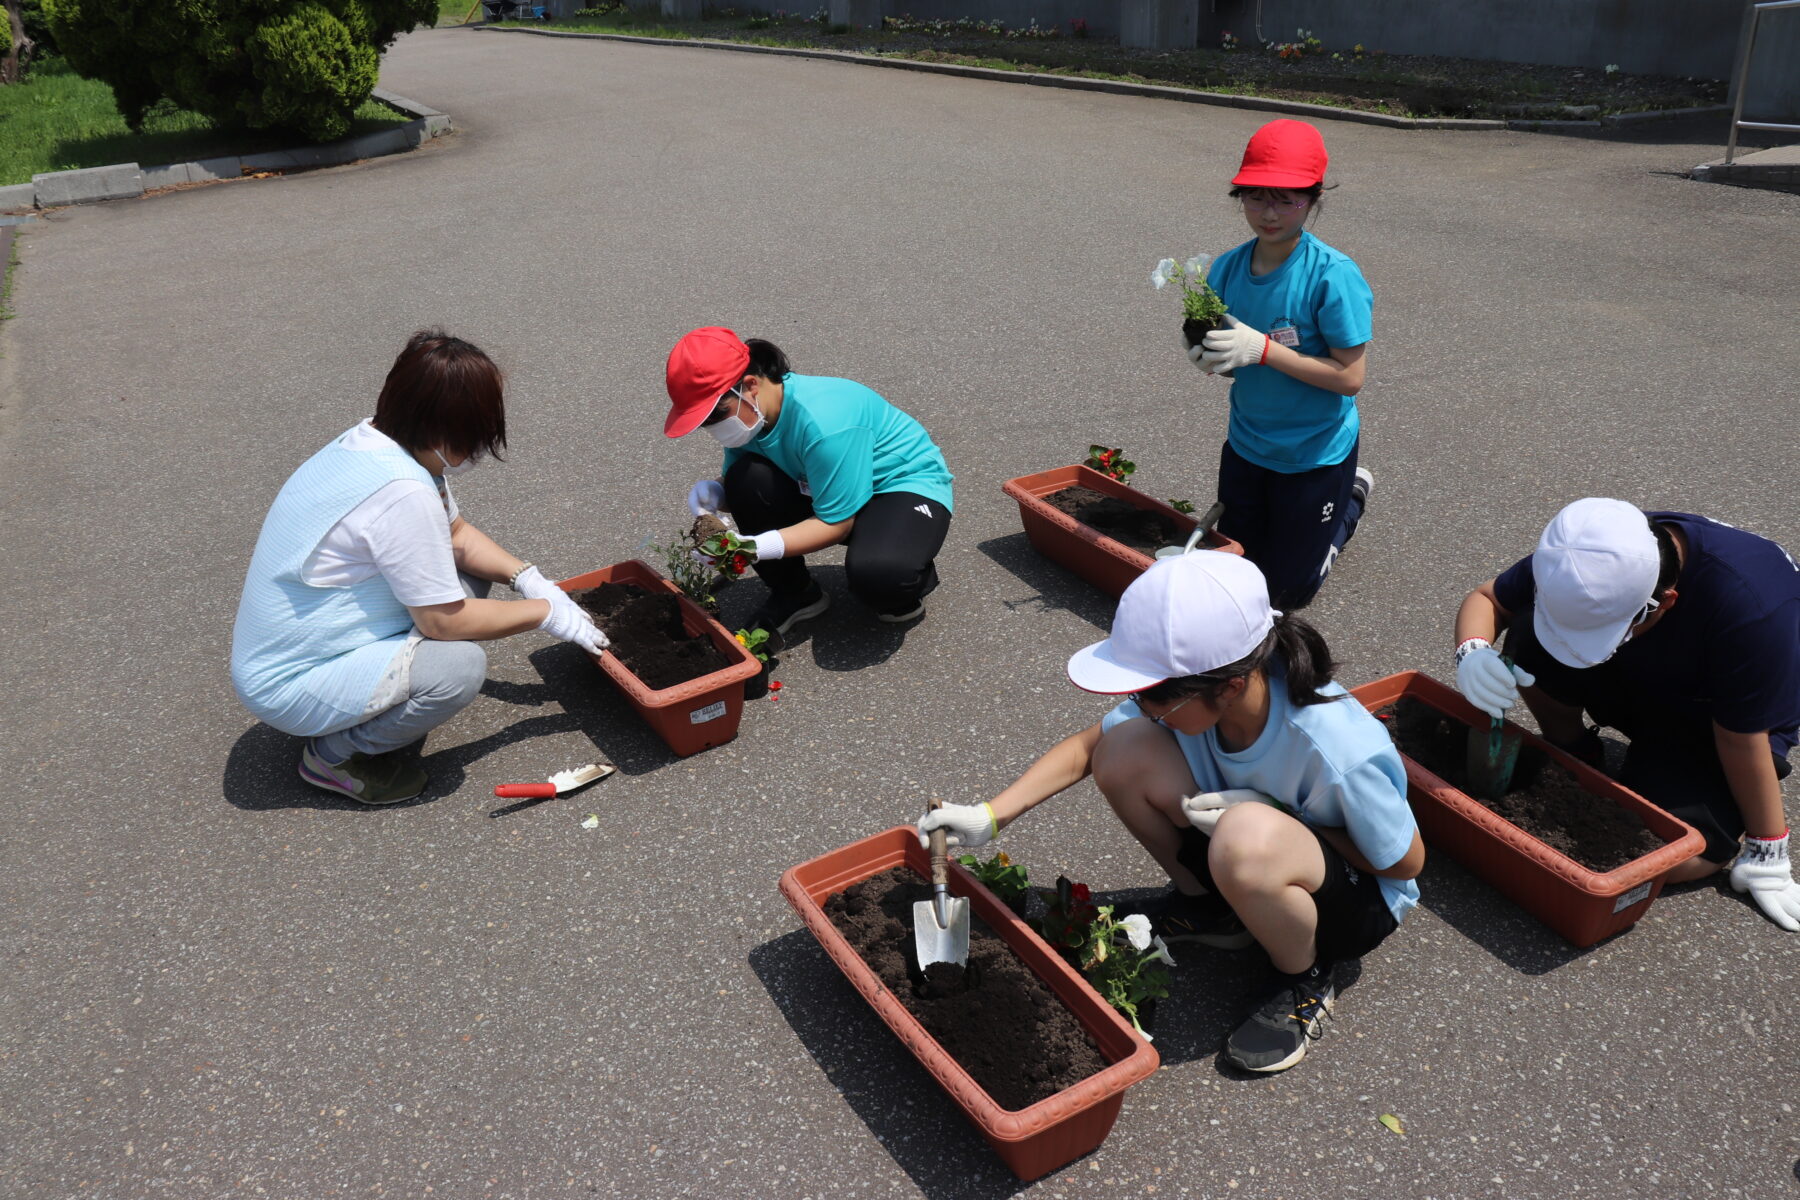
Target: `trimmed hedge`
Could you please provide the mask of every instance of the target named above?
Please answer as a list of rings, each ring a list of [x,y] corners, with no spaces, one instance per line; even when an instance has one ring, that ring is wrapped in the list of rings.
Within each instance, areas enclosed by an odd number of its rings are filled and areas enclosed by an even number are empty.
[[[349,130],[351,115],[377,84],[380,52],[400,33],[436,20],[437,0],[41,0],[57,46],[80,75],[108,83],[130,127],[140,129],[146,110],[164,98],[225,124],[290,130],[315,143],[339,138]]]

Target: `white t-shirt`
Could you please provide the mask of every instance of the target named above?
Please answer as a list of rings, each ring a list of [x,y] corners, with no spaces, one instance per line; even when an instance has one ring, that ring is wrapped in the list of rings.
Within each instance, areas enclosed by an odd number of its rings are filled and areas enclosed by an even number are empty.
[[[380,573],[404,606],[417,607],[454,602],[466,598],[458,578],[449,530],[459,511],[446,481],[439,476],[437,490],[411,478],[388,483],[356,507],[329,530],[302,568],[305,581],[316,586],[348,587]],[[393,449],[398,445],[365,420],[338,439],[349,450]]]

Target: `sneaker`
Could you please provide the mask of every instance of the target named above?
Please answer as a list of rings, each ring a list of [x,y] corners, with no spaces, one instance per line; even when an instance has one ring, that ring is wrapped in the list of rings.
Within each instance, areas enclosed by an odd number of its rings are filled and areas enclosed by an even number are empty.
[[[1335,999],[1335,982],[1331,966],[1316,966],[1305,975],[1284,977],[1283,983],[1265,1004],[1227,1038],[1225,1059],[1248,1072],[1269,1073],[1286,1070],[1303,1059],[1311,1042],[1322,1036],[1323,1019],[1329,1015]]]
[[[746,628],[752,630],[760,628],[770,633],[772,639],[779,640],[801,621],[818,616],[829,608],[831,598],[816,581],[811,581],[805,589],[791,593],[772,593],[746,624]]]
[[[1137,910],[1150,918],[1152,935],[1161,938],[1167,943],[1196,942],[1220,949],[1232,950],[1246,948],[1254,939],[1235,913],[1221,898],[1212,894],[1188,896],[1171,887],[1169,892],[1144,904]]]
[[[1366,508],[1375,488],[1375,479],[1372,473],[1365,467],[1360,466],[1354,470],[1354,478],[1352,486],[1352,494]]]
[[[876,613],[877,618],[884,622],[897,624],[911,621],[922,616],[925,610],[925,603],[921,599],[910,609],[896,613]]]
[[[354,753],[342,763],[334,765],[326,762],[316,751],[313,740],[309,740],[304,748],[299,767],[299,777],[315,787],[342,795],[365,805],[376,806],[390,805],[417,797],[424,790],[429,778],[425,770],[401,750],[377,755]]]

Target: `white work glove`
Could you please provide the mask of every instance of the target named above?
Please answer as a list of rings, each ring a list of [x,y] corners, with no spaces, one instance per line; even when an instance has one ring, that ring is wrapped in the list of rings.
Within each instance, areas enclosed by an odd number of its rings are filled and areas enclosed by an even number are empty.
[[[929,850],[929,833],[940,827],[946,829],[946,844],[967,849],[984,845],[997,836],[997,823],[990,804],[984,803],[978,806],[946,804],[936,810],[928,810],[918,823],[918,834],[921,846]]]
[[[551,599],[558,594],[563,594],[562,589],[542,575],[541,571],[534,565],[529,565],[514,577],[510,585],[516,593],[528,599]]]
[[[1260,365],[1265,362],[1270,342],[1268,335],[1247,326],[1229,314],[1225,314],[1226,328],[1212,331],[1204,337],[1204,352],[1196,363],[1204,372],[1234,371],[1245,366]]]
[[[1275,806],[1275,800],[1257,790],[1240,788],[1216,792],[1205,792],[1182,798],[1180,802],[1182,810],[1193,827],[1210,837],[1213,833],[1222,814],[1229,808],[1238,804],[1259,802]]]
[[[714,479],[706,479],[694,484],[687,496],[687,502],[692,514],[696,516],[722,511],[725,503],[725,492],[721,481]]]
[[[590,615],[557,588],[557,595],[546,597],[551,609],[538,628],[561,640],[575,643],[592,654],[598,654],[609,645],[608,639],[595,625]]]
[[[1766,916],[1787,931],[1800,933],[1800,885],[1793,877],[1788,851],[1789,835],[1785,833],[1778,839],[1745,838],[1740,852],[1730,872],[1730,884],[1739,893],[1748,892]]]
[[[754,557],[758,561],[771,561],[783,558],[786,554],[785,540],[779,530],[770,530],[765,532],[753,535],[747,541],[752,545]]]
[[[1202,364],[1200,360],[1205,351],[1204,345],[1197,345],[1189,340],[1184,328],[1180,333],[1181,342],[1185,355],[1194,366],[1205,374],[1211,374]]]
[[[1515,666],[1509,666],[1485,639],[1470,638],[1458,647],[1461,652],[1457,666],[1457,687],[1469,701],[1495,719],[1504,719],[1507,710],[1520,699],[1518,688],[1535,684],[1535,676]]]

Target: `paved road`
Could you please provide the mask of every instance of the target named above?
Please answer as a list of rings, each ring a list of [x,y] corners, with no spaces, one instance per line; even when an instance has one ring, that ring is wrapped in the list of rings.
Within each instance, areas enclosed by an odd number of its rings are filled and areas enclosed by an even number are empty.
[[[782,868],[914,815],[926,794],[976,801],[1104,707],[1063,682],[1063,658],[1104,628],[1110,605],[1028,551],[1002,479],[1070,460],[1096,439],[1128,447],[1154,494],[1205,497],[1225,421],[1222,385],[1200,381],[1175,351],[1172,303],[1145,282],[1157,256],[1222,249],[1246,236],[1222,192],[1257,114],[714,52],[438,32],[405,38],[388,60],[385,85],[453,113],[462,132],[405,159],[65,212],[28,228],[0,380],[2,771],[10,786],[0,862],[0,1196],[41,1197],[488,1197],[1749,1196],[1800,1194],[1800,1040],[1791,1010],[1800,943],[1712,885],[1665,896],[1629,935],[1578,953],[1440,856],[1426,869],[1423,908],[1368,962],[1315,1055],[1289,1076],[1245,1083],[1216,1066],[1217,1042],[1264,983],[1255,955],[1185,954],[1159,1040],[1166,1069],[1136,1088],[1103,1152],[1027,1189],[1012,1179],[833,971],[774,890]],[[925,420],[958,472],[958,514],[929,618],[902,639],[847,603],[839,566],[821,572],[842,603],[781,663],[785,699],[753,705],[733,746],[673,761],[569,649],[524,636],[493,648],[488,694],[431,743],[428,802],[374,813],[331,802],[294,779],[295,743],[250,721],[226,682],[228,628],[254,532],[277,486],[299,460],[368,411],[387,363],[413,328],[438,322],[493,349],[509,372],[513,453],[457,488],[474,521],[557,574],[617,561],[680,524],[681,496],[714,455],[660,438],[662,356],[680,331],[710,321],[778,339],[802,369],[862,378]],[[1363,454],[1382,479],[1372,515],[1314,610],[1352,684],[1415,665],[1446,676],[1450,614],[1463,591],[1522,553],[1559,503],[1589,493],[1708,513],[1800,544],[1794,473],[1800,197],[1693,184],[1673,172],[1715,155],[1722,128],[1614,142],[1520,134],[1418,134],[1336,123],[1325,129],[1339,176],[1318,231],[1361,261],[1379,298]],[[1063,871],[1110,890],[1152,887],[1157,875],[1085,784],[1007,833],[1006,847],[1046,882]],[[587,794],[495,819],[490,787],[588,760],[598,749],[622,771]]]

